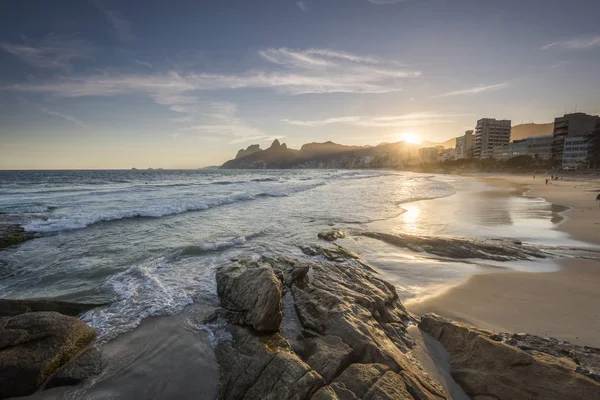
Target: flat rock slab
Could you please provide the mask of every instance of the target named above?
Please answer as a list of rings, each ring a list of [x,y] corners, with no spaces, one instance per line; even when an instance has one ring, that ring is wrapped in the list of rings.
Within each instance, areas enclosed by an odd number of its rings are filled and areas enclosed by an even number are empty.
[[[508,400],[512,399],[579,400],[596,400],[600,398],[600,382],[582,371],[589,365],[590,359],[600,360],[600,350],[582,348],[576,351],[577,346],[569,345],[573,351],[564,351],[567,345],[563,341],[559,344],[552,341],[537,337],[533,338],[495,333],[445,319],[433,314],[428,314],[422,318],[419,328],[432,336],[442,344],[450,355],[451,371],[452,376],[468,395],[474,399],[491,399]],[[586,354],[587,359],[577,359],[577,352]]]

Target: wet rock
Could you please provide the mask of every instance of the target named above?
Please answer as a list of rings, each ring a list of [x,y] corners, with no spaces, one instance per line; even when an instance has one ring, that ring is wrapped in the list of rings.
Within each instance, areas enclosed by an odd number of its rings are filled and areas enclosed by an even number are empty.
[[[307,399],[325,383],[320,375],[314,371],[295,354],[287,341],[279,334],[256,335],[247,328],[232,325],[228,327],[234,340],[218,344],[217,353],[221,375],[219,390],[219,399]]]
[[[53,373],[68,362],[89,345],[96,336],[95,332],[80,320],[54,312],[32,312],[10,317],[4,317],[0,331],[2,346],[0,350],[0,398],[28,395],[36,391],[41,384]]]
[[[103,306],[106,304],[92,304],[78,303],[63,301],[39,299],[27,300],[22,300],[0,299],[0,317],[5,316],[14,316],[30,312],[51,311],[70,316],[77,316],[94,308]]]
[[[102,360],[100,351],[94,347],[90,347],[79,356],[67,364],[53,375],[50,378],[44,386],[44,389],[48,389],[60,386],[66,386],[79,384],[85,380],[100,373],[102,368]]]
[[[362,268],[371,272],[377,272],[371,267],[362,261],[358,255],[351,251],[334,243],[334,247],[322,247],[314,244],[312,245],[304,245],[300,246],[301,251],[306,255],[315,257],[320,256],[324,257],[327,261],[339,262],[352,261],[359,265]]]
[[[528,260],[534,258],[545,258],[548,256],[542,251],[532,246],[521,243],[516,243],[510,240],[490,240],[474,238],[451,237],[435,236],[420,236],[405,234],[391,234],[372,232],[364,232],[364,236],[381,241],[416,252],[424,252],[436,255],[442,257],[446,257],[456,259],[464,259],[475,258],[499,261],[522,260]]]
[[[423,317],[419,325],[420,329],[437,339],[446,349],[450,355],[451,373],[456,382],[462,387],[466,394],[475,399],[545,399],[549,400],[570,399],[597,399],[600,392],[600,382],[577,371],[578,367],[578,359],[569,352],[562,351],[560,346],[555,348],[551,341],[545,341],[541,338],[532,339],[530,334],[527,338],[509,338],[506,342],[497,340],[503,336],[444,319],[432,314]],[[599,350],[591,351],[588,347],[587,358],[600,359]],[[522,349],[527,341],[526,350]]]
[[[4,218],[0,218],[0,250],[4,249],[11,246],[30,240],[36,237],[32,232],[26,232],[19,224],[13,223],[9,221],[5,221],[7,216],[3,215],[1,216]]]
[[[278,331],[283,318],[282,283],[270,266],[251,261],[241,262],[236,261],[229,265],[218,268],[216,274],[217,290],[222,306],[232,313],[235,323],[242,325],[249,325],[258,331],[271,332]]]
[[[332,242],[338,239],[345,238],[346,236],[344,232],[340,230],[331,230],[333,231],[321,232],[318,234],[318,238],[327,241]]]

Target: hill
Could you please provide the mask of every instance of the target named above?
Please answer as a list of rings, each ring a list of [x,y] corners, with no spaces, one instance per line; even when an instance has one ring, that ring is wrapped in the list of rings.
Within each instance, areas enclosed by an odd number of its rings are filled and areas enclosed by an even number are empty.
[[[519,140],[524,139],[528,137],[534,137],[550,135],[553,133],[554,123],[534,124],[536,123],[528,123],[517,125],[512,127],[511,132],[511,140]]]

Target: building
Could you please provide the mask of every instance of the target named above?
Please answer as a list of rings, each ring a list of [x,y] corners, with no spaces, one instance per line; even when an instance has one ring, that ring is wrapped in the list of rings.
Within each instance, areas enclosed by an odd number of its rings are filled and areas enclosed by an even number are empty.
[[[558,164],[563,163],[563,153],[565,146],[565,138],[584,137],[593,133],[600,117],[590,115],[583,113],[573,113],[571,114],[567,114],[562,117],[555,118],[553,136],[552,159]]]
[[[455,153],[457,159],[467,159],[473,157],[473,145],[474,143],[473,130],[467,130],[463,136],[456,138]]]
[[[511,120],[499,120],[488,118],[477,120],[477,125],[475,131],[475,135],[473,149],[473,158],[488,158],[493,156],[493,148],[497,146],[502,146],[510,143],[511,127]]]
[[[419,159],[421,163],[437,163],[439,154],[439,149],[435,147],[429,147],[427,148],[423,148],[419,149]]]
[[[566,137],[564,140],[564,144],[562,160],[562,169],[578,169],[587,165],[587,154],[588,144],[587,137],[581,136],[576,137]]]
[[[528,146],[528,154],[535,158],[539,160],[549,160],[552,156],[553,141],[554,139],[552,135],[546,135],[548,136],[530,137],[526,138]]]
[[[499,146],[495,146],[492,151],[492,157],[499,160],[508,160],[518,156],[525,155],[529,155],[527,139],[521,139],[523,140],[518,140],[511,143]]]
[[[439,154],[439,161],[442,162],[446,161],[455,160],[457,159],[456,155],[456,151],[457,150],[449,148],[451,149],[445,149],[440,153]]]

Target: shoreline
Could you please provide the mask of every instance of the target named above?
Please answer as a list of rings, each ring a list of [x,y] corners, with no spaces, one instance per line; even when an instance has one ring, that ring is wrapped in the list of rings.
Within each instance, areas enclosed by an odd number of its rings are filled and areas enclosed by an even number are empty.
[[[486,329],[510,332],[524,332],[552,337],[582,345],[600,347],[600,338],[597,333],[600,322],[600,261],[571,258],[555,259],[560,267],[559,271],[538,273],[511,271],[496,272],[473,275],[464,282],[431,297],[405,303],[408,309],[419,316],[433,311],[439,315]],[[569,180],[555,181],[545,186],[545,177],[537,177],[534,181],[532,176],[485,174],[472,177],[493,184],[523,188],[523,196],[541,198],[553,204],[569,208],[560,213],[565,218],[553,228],[566,233],[574,239],[594,245],[600,244],[600,210],[595,201],[596,190],[600,190],[600,180]]]

